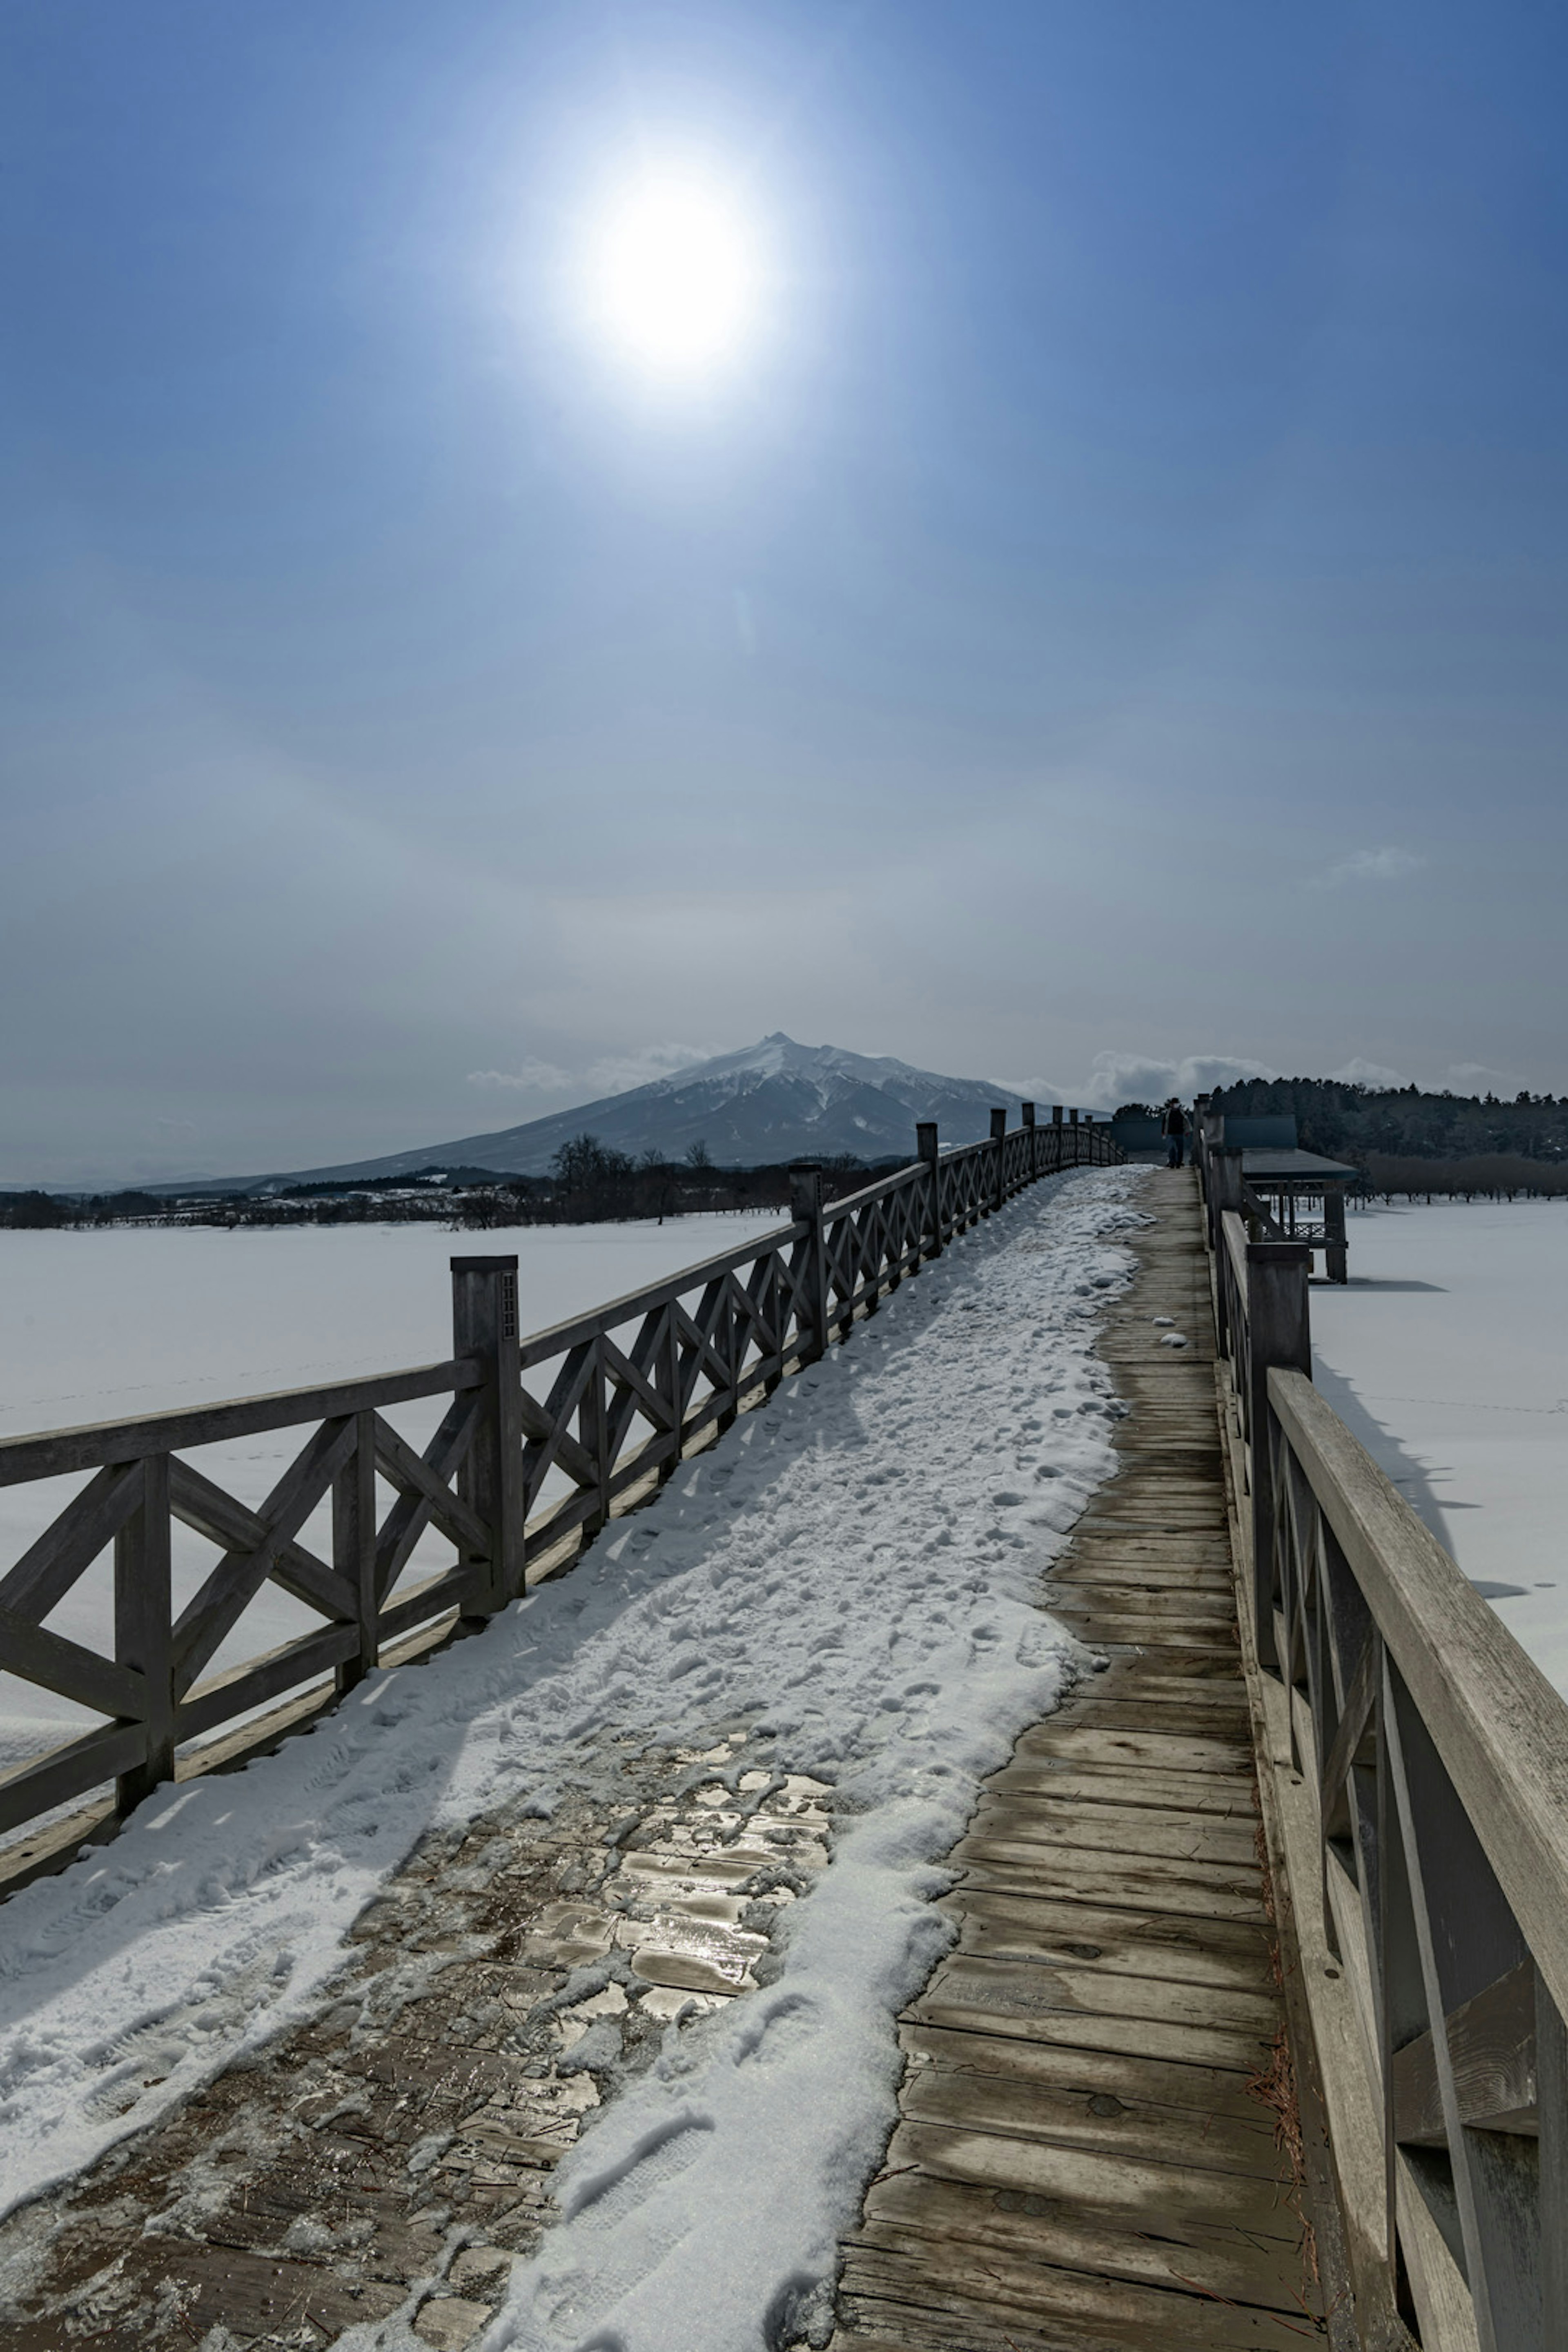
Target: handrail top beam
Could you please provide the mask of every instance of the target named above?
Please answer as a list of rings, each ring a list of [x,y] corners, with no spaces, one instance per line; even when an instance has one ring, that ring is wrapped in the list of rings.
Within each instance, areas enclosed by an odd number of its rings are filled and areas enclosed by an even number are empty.
[[[803,1220],[770,1227],[728,1251],[698,1262],[652,1284],[521,1339],[519,1344],[520,1365],[524,1370],[668,1303],[690,1290],[805,1237],[811,1227]]]
[[[153,1414],[0,1438],[0,1488],[82,1469],[96,1468],[314,1421],[324,1421],[363,1410],[377,1410],[433,1395],[460,1391],[480,1385],[487,1374],[481,1359],[461,1358],[322,1385],[280,1391],[206,1404],[168,1408]]]
[[[1304,1373],[1274,1367],[1268,1373],[1268,1397],[1285,1434],[1347,1559],[1560,2011],[1568,2013],[1568,1705]]]

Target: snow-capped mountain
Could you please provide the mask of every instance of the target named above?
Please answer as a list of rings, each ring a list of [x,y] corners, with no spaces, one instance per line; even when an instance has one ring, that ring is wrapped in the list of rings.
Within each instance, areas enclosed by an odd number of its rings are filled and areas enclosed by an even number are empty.
[[[444,1141],[377,1160],[304,1171],[286,1181],[341,1181],[405,1174],[449,1165],[533,1175],[548,1172],[553,1153],[569,1139],[588,1130],[607,1145],[635,1155],[656,1149],[674,1160],[700,1141],[717,1164],[747,1165],[848,1153],[868,1160],[913,1157],[917,1120],[936,1119],[944,1143],[971,1142],[986,1134],[991,1107],[1005,1105],[1016,1121],[1020,1097],[991,1082],[953,1078],[915,1068],[891,1058],[864,1056],[833,1045],[805,1047],[780,1032],[746,1049],[714,1058],[666,1078],[500,1131]]]

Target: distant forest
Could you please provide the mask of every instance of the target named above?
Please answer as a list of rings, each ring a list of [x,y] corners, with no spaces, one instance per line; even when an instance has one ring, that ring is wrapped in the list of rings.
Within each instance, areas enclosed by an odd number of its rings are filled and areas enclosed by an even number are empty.
[[[1213,1095],[1213,1108],[1233,1117],[1295,1116],[1301,1148],[1354,1165],[1363,1171],[1367,1190],[1381,1195],[1489,1197],[1568,1195],[1568,1100],[1521,1092],[1511,1100],[1425,1092],[1415,1087],[1384,1091],[1328,1080],[1295,1079],[1241,1081]]]

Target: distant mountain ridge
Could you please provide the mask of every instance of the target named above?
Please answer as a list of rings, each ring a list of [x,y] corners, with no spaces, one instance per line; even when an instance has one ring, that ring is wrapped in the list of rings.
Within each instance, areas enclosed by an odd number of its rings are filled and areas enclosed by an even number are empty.
[[[936,1119],[944,1143],[973,1142],[987,1132],[990,1109],[1004,1105],[1016,1121],[1022,1098],[1004,1087],[923,1071],[889,1057],[864,1056],[833,1045],[804,1046],[779,1031],[742,1051],[714,1057],[679,1074],[502,1130],[457,1139],[384,1157],[253,1179],[246,1182],[349,1181],[380,1176],[411,1175],[448,1165],[542,1176],[563,1143],[587,1130],[606,1145],[635,1155],[656,1150],[675,1160],[700,1142],[717,1165],[752,1165],[848,1153],[868,1160],[914,1157],[916,1121]]]

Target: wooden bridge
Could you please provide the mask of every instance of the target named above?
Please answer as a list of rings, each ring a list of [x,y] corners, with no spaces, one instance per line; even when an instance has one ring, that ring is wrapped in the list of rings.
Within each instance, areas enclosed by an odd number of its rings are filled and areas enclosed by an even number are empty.
[[[1129,2352],[1156,2346],[1275,2348],[1316,2338],[1346,2352],[1561,2352],[1568,2339],[1568,1710],[1311,1386],[1306,1244],[1254,1236],[1211,1172],[1200,1128],[1198,1173],[1151,1174],[1138,1283],[1107,1318],[1103,1345],[1127,1403],[1117,1475],[1096,1496],[1043,1600],[1108,1661],[994,1775],[952,1860],[958,1942],[900,2023],[907,2063],[894,2140],[843,2250],[837,2345],[856,2352]],[[453,1356],[377,1380],[0,1444],[0,1484],[87,1471],[84,1487],[0,1583],[0,1664],[101,1714],[103,1727],[0,1780],[11,1882],[58,1864],[161,1781],[274,1744],[381,1661],[420,1654],[567,1566],[600,1529],[974,1223],[1042,1174],[1116,1156],[1102,1128],[998,1120],[988,1142],[944,1155],[928,1129],[910,1168],[825,1209],[815,1171],[799,1171],[792,1223],[739,1250],[545,1334],[520,1339],[509,1261],[456,1260]],[[268,1502],[253,1512],[183,1460],[194,1445],[301,1423],[310,1437]],[[323,1628],[218,1677],[202,1675],[268,1580],[311,1606]],[[42,1622],[107,1545],[116,1560],[113,1658],[63,1640]],[[171,1602],[171,1520],[197,1530],[222,1556],[184,1610]],[[451,1400],[423,1452],[384,1419],[403,1401]],[[409,1589],[405,1570],[432,1528],[456,1557]],[[271,2324],[240,2296],[226,2323],[260,2341]],[[303,1535],[324,1506],[331,1539],[317,1552]],[[115,2189],[141,2243],[132,2173]],[[17,2343],[56,2342],[45,2315]],[[396,1497],[377,1522],[376,1478]]]

